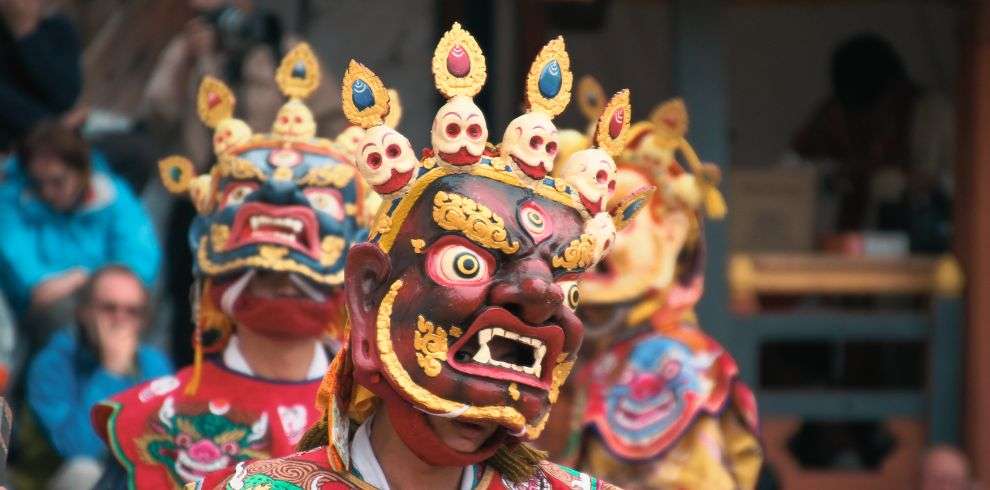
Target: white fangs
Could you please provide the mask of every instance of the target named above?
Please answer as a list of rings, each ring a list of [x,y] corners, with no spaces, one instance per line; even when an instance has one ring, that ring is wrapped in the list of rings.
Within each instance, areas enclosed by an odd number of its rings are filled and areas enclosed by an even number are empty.
[[[495,327],[482,330],[478,333],[479,349],[472,359],[475,363],[490,365],[502,368],[509,369],[531,375],[539,378],[542,373],[542,362],[547,350],[542,340],[523,336],[511,331],[507,331],[501,328]],[[533,350],[534,363],[530,366],[521,366],[497,360],[492,358],[489,343],[496,336],[502,337],[521,344],[530,346]]]
[[[256,215],[250,217],[249,223],[252,230],[251,235],[258,238],[267,239],[273,238],[280,241],[291,242],[300,242],[299,235],[304,230],[304,224],[301,220],[289,217],[279,218],[263,215]],[[276,230],[271,228],[279,228],[282,230]],[[264,227],[269,229],[260,229]]]

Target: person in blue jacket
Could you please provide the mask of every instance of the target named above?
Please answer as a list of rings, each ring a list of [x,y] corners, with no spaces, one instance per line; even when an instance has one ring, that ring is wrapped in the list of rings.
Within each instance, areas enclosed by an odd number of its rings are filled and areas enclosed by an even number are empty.
[[[65,324],[71,318],[75,294],[91,271],[108,264],[122,264],[131,269],[147,288],[153,283],[158,273],[161,250],[148,214],[123,179],[113,174],[102,159],[96,158],[79,133],[54,122],[41,123],[19,144],[16,159],[7,165],[0,194],[0,286],[23,325],[21,329],[36,344],[42,342],[51,330]],[[27,320],[25,313],[38,313]]]
[[[31,362],[27,376],[27,401],[46,437],[65,462],[58,470],[49,488],[92,488],[102,473],[106,449],[89,422],[90,409],[97,402],[152,378],[160,379],[153,386],[170,383],[173,368],[169,360],[157,349],[140,343],[140,335],[149,319],[148,293],[137,276],[125,266],[111,265],[94,271],[81,288],[75,324],[54,334],[51,340]]]

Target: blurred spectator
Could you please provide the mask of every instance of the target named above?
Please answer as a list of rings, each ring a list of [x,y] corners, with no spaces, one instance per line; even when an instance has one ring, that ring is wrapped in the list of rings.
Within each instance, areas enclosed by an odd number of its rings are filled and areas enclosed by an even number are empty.
[[[285,101],[274,79],[274,72],[287,47],[281,21],[273,13],[257,8],[249,0],[190,0],[190,5],[198,13],[188,24],[185,30],[168,44],[151,76],[145,96],[146,112],[149,125],[162,141],[171,141],[176,151],[186,154],[201,168],[211,161],[211,133],[198,119],[196,99],[198,85],[205,75],[212,75],[223,80],[236,92],[238,114],[254,131],[264,131],[270,127],[278,110]],[[334,136],[345,126],[334,76],[324,73],[320,87],[306,102],[313,112],[321,135]]]
[[[955,138],[954,119],[951,104],[943,97],[918,85],[909,76],[901,58],[889,43],[878,35],[866,33],[854,36],[841,43],[832,55],[831,66],[832,93],[801,128],[793,140],[794,149],[804,158],[824,165],[828,190],[837,202],[836,231],[860,231],[866,229],[906,231],[913,251],[934,252],[945,250],[948,245]]]
[[[65,324],[72,315],[73,294],[85,281],[90,271],[111,263],[125,264],[148,286],[156,279],[160,258],[160,249],[147,214],[126,184],[106,168],[106,164],[92,158],[90,150],[78,133],[53,122],[39,124],[19,146],[14,162],[8,162],[8,178],[0,187],[0,228],[4,232],[0,239],[0,285],[24,326],[21,330],[37,344],[53,329]]]
[[[210,130],[198,119],[196,98],[198,85],[204,76],[210,75],[223,79],[237,95],[237,114],[255,131],[267,131],[274,121],[277,111],[285,101],[274,79],[275,70],[288,45],[279,19],[273,13],[258,9],[248,0],[190,0],[190,5],[197,13],[185,30],[173,39],[163,53],[150,79],[145,96],[145,120],[152,134],[172,152],[188,155],[201,170],[207,169],[212,159],[212,140]],[[167,223],[166,250],[168,267],[166,287],[173,306],[172,339],[173,359],[181,366],[192,361],[189,291],[192,284],[192,260],[187,240],[188,230],[196,211],[188,201],[179,199],[173,207]],[[340,106],[338,78],[324,71],[319,88],[307,101],[316,121],[319,135],[333,137],[346,126]]]
[[[167,358],[158,350],[140,343],[139,337],[149,318],[148,294],[140,279],[126,267],[113,265],[96,270],[81,288],[75,324],[54,335],[51,341],[32,362],[28,372],[27,389],[28,402],[48,440],[64,460],[49,488],[91,488],[102,474],[105,448],[93,429],[89,420],[90,409],[97,402],[143,381],[172,373],[173,369]]]
[[[0,153],[8,150],[13,143],[25,135],[41,120],[66,114],[74,105],[81,91],[82,80],[80,62],[81,50],[76,31],[68,19],[60,15],[48,15],[44,0],[0,0],[0,107],[4,108],[0,121]]]
[[[969,490],[974,488],[971,478],[969,463],[965,455],[959,450],[951,446],[941,445],[929,449],[922,458],[920,486],[920,490]]]

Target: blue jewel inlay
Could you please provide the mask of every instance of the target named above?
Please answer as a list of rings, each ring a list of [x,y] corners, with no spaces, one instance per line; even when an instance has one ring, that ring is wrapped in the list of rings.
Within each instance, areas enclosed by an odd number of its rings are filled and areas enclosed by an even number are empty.
[[[182,170],[178,167],[172,167],[170,172],[171,176],[171,177],[174,181],[178,181],[181,178],[182,174]]]
[[[352,83],[352,101],[358,110],[363,110],[374,105],[375,101],[374,96],[369,86],[362,80],[359,79]]]
[[[631,219],[640,208],[642,208],[646,201],[645,199],[640,199],[630,204],[624,211],[623,214],[623,219],[627,220]]]
[[[292,69],[291,76],[294,78],[302,79],[306,77],[306,67],[303,61],[299,61],[294,64]]]
[[[557,96],[560,91],[562,84],[562,80],[560,66],[556,60],[550,60],[544,67],[540,74],[538,84],[541,95],[546,98],[551,99]]]

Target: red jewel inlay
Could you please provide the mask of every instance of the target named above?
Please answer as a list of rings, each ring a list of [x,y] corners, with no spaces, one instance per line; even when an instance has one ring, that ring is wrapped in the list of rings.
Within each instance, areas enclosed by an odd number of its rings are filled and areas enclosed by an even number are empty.
[[[214,108],[221,103],[221,97],[214,92],[209,92],[207,95],[207,104],[210,109]]]
[[[614,139],[618,138],[623,128],[624,116],[624,108],[619,108],[614,112],[612,117],[610,121],[609,128],[608,132],[610,137]]]
[[[470,72],[471,67],[470,63],[470,59],[464,49],[460,44],[456,44],[450,49],[446,62],[448,71],[454,76],[460,78],[467,76]]]

